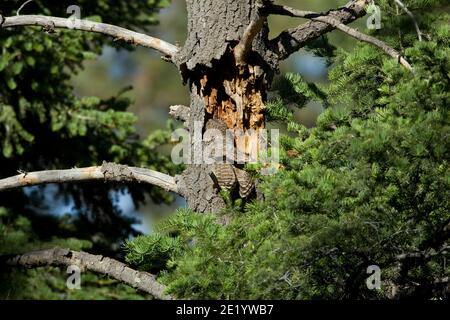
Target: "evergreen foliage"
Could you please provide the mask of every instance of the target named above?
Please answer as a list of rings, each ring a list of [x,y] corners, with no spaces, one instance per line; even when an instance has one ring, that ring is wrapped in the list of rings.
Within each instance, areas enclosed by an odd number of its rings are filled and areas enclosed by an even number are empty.
[[[12,269],[0,273],[0,299],[127,299],[135,299],[152,298],[138,293],[134,289],[103,276],[98,276],[91,273],[82,273],[81,290],[69,290],[66,285],[67,274],[65,268],[51,268],[39,268],[25,271]],[[44,239],[35,233],[32,223],[26,216],[14,214],[4,208],[0,208],[0,255],[15,254],[41,249],[48,249],[57,246],[77,250],[92,250],[92,242],[75,238],[62,238],[55,236],[48,239]],[[60,230],[76,231],[70,217],[65,217],[64,219],[57,221]]]
[[[398,24],[398,20],[385,15],[383,29],[374,34],[403,52],[414,67],[414,73],[409,72],[374,47],[359,43],[352,52],[337,50],[328,86],[308,84],[297,75],[286,75],[273,87],[280,94],[267,106],[271,119],[288,122],[289,134],[282,137],[282,169],[275,175],[262,178],[261,187],[265,200],[248,204],[243,212],[225,211],[233,216],[228,226],[219,225],[216,218],[182,210],[168,220],[168,228],[162,228],[158,234],[143,237],[126,245],[129,263],[147,269],[150,256],[153,264],[162,253],[171,252],[171,257],[164,256],[160,261],[165,263],[159,279],[167,284],[170,292],[181,298],[234,299],[304,299],[387,298],[392,295],[392,288],[414,288],[418,283],[422,289],[402,291],[404,296],[428,298],[448,298],[448,292],[432,285],[450,275],[448,264],[448,237],[443,230],[450,220],[450,153],[449,134],[450,78],[449,15],[428,11],[418,17],[427,39],[420,43],[409,21],[407,28]],[[312,99],[326,101],[329,107],[317,120],[317,127],[308,129],[293,120],[292,107],[302,107]],[[378,265],[382,271],[382,290],[369,290],[366,285],[367,269],[369,265]],[[411,9],[430,9],[432,5],[442,5],[443,1],[404,1]],[[401,255],[423,252],[428,258],[403,261]],[[392,2],[381,2],[383,8],[389,12]],[[135,247],[146,247],[145,256]],[[398,29],[402,32],[402,43],[398,42]]]
[[[17,175],[17,170],[30,171],[100,165],[104,160],[114,162],[146,167],[173,174],[178,170],[159,149],[169,142],[172,124],[165,130],[160,130],[143,139],[136,132],[136,116],[127,110],[132,101],[124,96],[128,88],[107,99],[95,97],[80,97],[75,94],[70,79],[83,69],[83,63],[100,55],[104,45],[133,48],[129,46],[95,34],[70,30],[56,30],[52,32],[45,32],[39,27],[4,29],[0,31],[0,136],[0,177]],[[75,203],[70,218],[57,219],[44,214],[48,209],[45,199],[46,193],[53,189],[34,188],[0,193],[0,211],[21,218],[9,223],[2,219],[0,227],[7,234],[0,234],[2,240],[1,251],[7,250],[16,253],[41,247],[41,243],[56,246],[79,248],[91,248],[90,251],[112,256],[123,256],[119,249],[122,242],[136,232],[131,226],[133,220],[123,216],[112,192],[129,192],[137,205],[142,204],[148,195],[158,203],[171,201],[172,197],[159,189],[142,185],[125,187],[121,185],[109,186],[103,183],[86,183],[77,185],[63,185],[55,187],[54,198]],[[155,14],[169,2],[165,0],[131,1],[93,1],[81,0],[76,2],[81,8],[81,17],[145,31],[157,22]],[[122,291],[125,285],[116,286],[120,293],[109,293],[104,284],[101,290],[87,289],[77,293],[51,294],[47,281],[57,282],[59,287],[65,288],[65,269],[57,273],[56,269],[47,273],[32,271],[25,272],[14,271],[10,279],[16,288],[12,294],[4,285],[1,297],[40,298],[82,298],[102,297],[127,297],[129,290]],[[37,0],[26,4],[20,14],[41,14],[65,17],[70,16],[65,10],[74,2],[66,1],[43,1]],[[17,1],[7,0],[1,3],[2,15],[13,16],[21,5]],[[27,289],[25,285],[20,285],[26,278],[33,287],[42,287],[42,293]],[[91,242],[89,247],[74,245],[73,241],[67,239],[80,239]],[[105,282],[100,278],[91,276],[90,282]]]
[[[267,107],[269,121],[287,124],[288,133],[282,136],[281,167],[276,175],[258,177],[264,199],[243,204],[227,202],[227,225],[220,224],[216,216],[182,209],[160,222],[152,235],[137,235],[131,226],[132,221],[122,215],[111,191],[130,192],[136,204],[143,203],[147,194],[156,202],[170,202],[172,197],[155,188],[141,186],[107,186],[102,183],[58,186],[55,197],[74,200],[75,206],[71,215],[55,217],[45,215],[44,196],[40,187],[0,193],[0,254],[19,253],[35,249],[59,246],[124,258],[129,265],[158,275],[158,280],[168,286],[168,292],[179,298],[200,299],[370,299],[391,297],[393,288],[410,288],[402,293],[406,296],[437,299],[448,298],[448,293],[434,284],[450,276],[447,226],[450,220],[450,91],[450,32],[447,0],[403,0],[414,13],[424,36],[420,43],[411,18],[396,7],[393,1],[379,0],[383,14],[382,29],[371,31],[373,35],[403,53],[414,68],[413,74],[369,44],[357,44],[351,52],[334,48],[324,37],[307,46],[332,64],[328,83],[308,83],[299,75],[291,73],[280,77],[273,87],[274,95]],[[76,96],[69,79],[82,69],[84,61],[98,57],[104,44],[117,45],[101,36],[59,29],[56,34],[42,32],[41,28],[21,28],[0,31],[0,177],[14,176],[18,167],[24,171],[97,165],[104,160],[145,167],[172,174],[180,169],[159,152],[170,140],[171,125],[144,138],[138,136],[135,129],[136,117],[127,110],[131,102],[120,92],[109,99]],[[150,298],[107,278],[90,274],[84,276],[82,291],[68,291],[65,286],[65,269],[43,268],[29,271],[14,270],[0,273],[0,298],[93,299]],[[126,27],[145,30],[157,21],[154,13],[167,4],[167,0],[127,1],[79,0],[83,16]],[[326,108],[314,128],[307,128],[294,119],[293,108],[303,108],[311,101],[320,101]],[[65,16],[69,1],[36,1],[25,6],[23,13]],[[382,290],[368,290],[366,268],[377,264],[382,271]],[[16,15],[17,1],[7,0],[2,3],[3,15]],[[401,259],[411,253],[425,255],[422,259]]]

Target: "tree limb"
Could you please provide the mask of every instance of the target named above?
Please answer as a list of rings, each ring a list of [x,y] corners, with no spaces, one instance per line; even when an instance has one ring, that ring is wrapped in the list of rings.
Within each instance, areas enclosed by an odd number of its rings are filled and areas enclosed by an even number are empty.
[[[297,27],[288,29],[284,31],[270,42],[273,47],[280,60],[286,59],[293,53],[297,51],[304,46],[310,41],[317,38],[330,31],[337,28],[327,22],[317,21],[311,21]],[[343,7],[325,13],[325,15],[335,19],[341,23],[346,24],[352,22],[366,14],[365,8],[369,1],[367,0],[352,0]],[[272,13],[277,13],[272,10]]]
[[[28,0],[22,4],[17,11],[16,15],[18,16],[20,15],[20,11],[29,3],[35,0]]]
[[[420,41],[422,41],[422,33],[414,16],[412,12],[399,0],[394,0],[397,5],[401,7],[404,11],[411,19],[412,20],[415,27],[419,42]]]
[[[38,15],[23,15],[19,16],[7,17],[0,16],[1,28],[5,28],[25,26],[40,26],[51,29],[58,28],[66,28],[102,34],[110,36],[118,40],[122,40],[133,44],[157,50],[166,56],[170,58],[174,57],[177,53],[179,49],[174,45],[157,38],[116,26],[108,24],[72,18],[63,18]]]
[[[362,33],[355,29],[345,25],[338,20],[331,16],[327,15],[322,15],[314,12],[297,10],[286,6],[282,6],[274,5],[272,8],[272,12],[277,14],[298,17],[306,18],[315,21],[326,23],[360,41],[372,44],[380,48],[387,54],[398,61],[402,65],[409,70],[412,71],[412,67],[406,59],[402,57],[400,53],[382,41],[376,38]]]
[[[95,273],[107,275],[119,281],[127,284],[134,288],[153,295],[155,298],[163,300],[172,300],[173,297],[164,293],[166,287],[156,281],[156,277],[150,273],[137,271],[128,267],[123,263],[113,259],[99,255],[95,255],[87,253],[58,248],[36,251],[14,256],[4,256],[0,257],[1,264],[16,267],[33,268],[49,266],[55,266],[59,267],[64,266],[77,265],[81,271],[90,271]]]
[[[98,166],[85,168],[76,168],[64,170],[53,170],[24,173],[11,177],[0,180],[0,192],[21,187],[38,185],[50,183],[59,183],[89,181],[102,180],[109,182],[139,182],[146,183],[158,186],[166,190],[178,193],[178,188],[176,183],[174,177],[152,170],[127,166],[104,162],[102,166]]]
[[[272,6],[272,0],[260,0],[256,2],[256,7],[257,15],[252,19],[250,23],[244,31],[243,35],[239,42],[234,49],[234,54],[237,65],[245,64],[247,58],[252,49],[253,42],[256,37],[261,31],[267,22],[267,18],[270,13],[270,9]]]
[[[237,64],[245,63],[248,54],[252,48],[253,41],[258,33],[260,32],[263,27],[267,17],[263,15],[259,15],[257,19],[253,20],[247,27],[239,43],[234,49],[234,54]]]

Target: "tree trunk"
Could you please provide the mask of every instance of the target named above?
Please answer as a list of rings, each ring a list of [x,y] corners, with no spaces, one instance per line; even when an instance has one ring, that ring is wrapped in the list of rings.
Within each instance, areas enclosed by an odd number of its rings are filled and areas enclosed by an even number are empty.
[[[186,0],[188,15],[188,35],[185,45],[180,48],[160,39],[112,25],[84,20],[77,20],[74,27],[73,21],[63,18],[31,15],[8,17],[0,16],[0,28],[23,26],[41,26],[45,29],[67,28],[100,33],[128,42],[157,50],[178,67],[184,83],[189,85],[191,96],[190,107],[172,106],[171,114],[183,120],[190,131],[190,162],[187,169],[168,184],[186,199],[189,207],[197,212],[218,212],[226,205],[218,194],[221,187],[229,190],[233,198],[241,197],[247,199],[255,195],[254,183],[243,169],[243,165],[250,160],[254,162],[266,146],[265,135],[260,135],[265,126],[265,105],[267,91],[280,62],[312,40],[336,28],[358,39],[377,45],[410,69],[410,65],[393,49],[378,41],[344,25],[364,15],[368,0],[353,0],[344,6],[321,15],[272,4],[272,0]],[[212,144],[203,136],[207,128],[218,129],[221,135],[231,133],[234,152],[230,158],[227,150],[225,159],[228,163],[207,165],[202,152]],[[272,40],[268,39],[269,30],[267,20],[269,13],[310,18],[310,22],[284,31]]]
[[[228,128],[247,135],[247,138],[239,138],[235,135],[235,147],[240,152],[249,153],[248,147],[256,136],[247,134],[251,130],[263,129],[265,125],[264,104],[266,100],[266,92],[277,66],[277,62],[268,45],[268,28],[265,17],[258,4],[262,0],[187,0],[188,20],[188,36],[185,44],[176,58],[184,81],[189,84],[191,94],[189,127],[193,151],[192,155],[200,155],[199,144],[193,143],[200,138],[193,135],[195,122],[200,123],[204,131],[207,122],[211,119],[217,119],[224,122]],[[218,194],[219,189],[211,177],[211,165],[193,164],[178,178],[180,188],[190,208],[198,212],[216,212],[224,207],[224,202]],[[236,48],[250,24],[257,21],[261,23],[252,42],[252,48],[243,61],[237,61],[235,55]]]

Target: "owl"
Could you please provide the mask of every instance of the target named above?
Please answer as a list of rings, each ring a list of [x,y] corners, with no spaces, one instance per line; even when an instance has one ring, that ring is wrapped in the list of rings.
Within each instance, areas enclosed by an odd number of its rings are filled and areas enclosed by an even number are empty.
[[[229,161],[226,156],[227,154],[226,149],[226,143],[222,143],[222,152],[223,158],[217,160],[212,166],[211,175],[219,187],[229,191],[233,190],[237,187],[239,187],[239,196],[246,199],[252,192],[254,188],[254,183],[251,175],[244,170],[230,163],[224,163]],[[214,129],[219,130],[224,138],[226,136],[227,126],[223,121],[216,119],[212,119],[207,122],[205,130]],[[211,143],[211,139],[207,139],[206,143]]]

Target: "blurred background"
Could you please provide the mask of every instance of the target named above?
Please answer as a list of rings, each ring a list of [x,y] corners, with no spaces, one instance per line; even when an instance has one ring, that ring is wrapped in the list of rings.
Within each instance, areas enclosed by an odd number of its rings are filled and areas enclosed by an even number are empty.
[[[173,65],[162,60],[159,54],[150,49],[138,48],[133,51],[105,47],[101,56],[85,63],[85,70],[72,79],[78,96],[97,96],[101,98],[107,98],[128,87],[133,88],[125,94],[134,101],[131,110],[138,116],[138,131],[143,137],[155,129],[164,128],[169,118],[168,114],[169,106],[177,104],[189,105],[188,87],[183,86],[178,71]],[[172,43],[183,45],[186,34],[186,16],[185,1],[173,0],[170,6],[162,10],[159,16],[160,24],[152,28],[151,35],[159,37]],[[328,65],[324,58],[319,57],[310,52],[302,50],[288,58],[281,67],[281,73],[290,72],[301,74],[308,82],[325,83],[327,79]],[[152,219],[157,216],[173,212],[176,208],[184,206],[184,201],[179,197],[171,206],[154,204],[149,200],[147,205],[136,210],[130,197],[126,195],[120,195],[120,205],[125,215],[136,217],[142,222],[134,226],[140,231],[147,233],[151,231]],[[274,3],[287,5],[301,10],[324,11],[344,5],[348,1],[320,0],[278,0]],[[307,22],[303,19],[277,16],[270,16],[269,23],[272,38],[283,30]],[[309,127],[314,126],[317,117],[324,108],[317,102],[312,102],[307,107],[297,111],[296,116],[299,121]],[[330,43],[337,47],[350,50],[355,42],[347,36],[335,31],[329,35]],[[62,204],[58,206],[52,205],[55,210],[54,214],[64,214],[70,211],[71,204]],[[364,31],[365,25],[365,18],[357,22],[357,27]],[[46,192],[51,202],[51,192]]]

